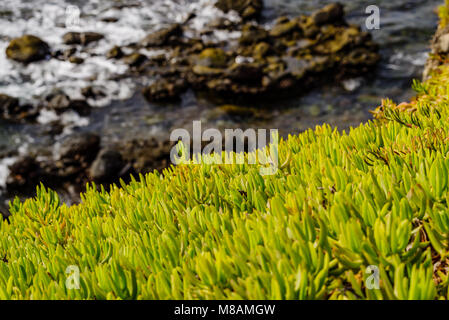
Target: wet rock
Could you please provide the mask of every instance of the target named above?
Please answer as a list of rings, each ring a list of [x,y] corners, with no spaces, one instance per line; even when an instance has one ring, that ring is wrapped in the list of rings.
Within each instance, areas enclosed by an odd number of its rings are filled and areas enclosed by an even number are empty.
[[[141,65],[147,60],[147,56],[144,55],[140,53],[136,52],[123,58],[123,62],[127,64],[131,67],[137,67]]]
[[[254,58],[258,59],[262,59],[266,56],[271,53],[272,49],[270,45],[268,43],[264,42],[259,42],[254,48],[252,54]]]
[[[75,100],[72,100],[69,107],[70,109],[75,111],[76,112],[81,116],[88,116],[91,112],[91,107],[87,101],[79,99]]]
[[[170,153],[171,149],[174,145],[174,142],[168,141],[159,141],[153,138],[147,140],[137,139],[121,143],[120,148],[122,152],[125,162],[132,164],[132,171],[143,174],[157,170],[161,170],[168,167],[170,164]]]
[[[117,46],[116,46],[111,49],[111,51],[110,49],[106,55],[107,58],[110,59],[121,59],[124,55],[124,54],[121,48]]]
[[[344,14],[344,10],[343,6],[339,3],[334,3],[328,5],[312,14],[312,18],[315,24],[319,26],[321,25],[333,23],[338,22],[343,20]]]
[[[219,68],[213,68],[205,66],[199,65],[195,65],[192,69],[193,73],[200,76],[218,76],[224,73],[225,71],[225,69]]]
[[[52,53],[52,57],[57,59],[67,61],[73,56],[77,53],[77,48],[73,47],[62,51],[63,50],[58,50]]]
[[[39,164],[33,157],[29,156],[25,156],[18,159],[14,164],[9,167],[10,172],[6,182],[6,186],[9,191],[19,190],[22,192],[26,190],[33,189],[39,183],[39,179],[41,172]]]
[[[64,125],[59,121],[53,121],[46,125],[43,131],[44,134],[52,136],[60,135],[63,131],[64,129]]]
[[[0,94],[0,112],[5,116],[11,115],[15,114],[20,110],[19,101],[18,99],[4,94]]]
[[[96,42],[104,38],[104,35],[94,32],[67,32],[63,37],[63,42],[68,45],[88,45],[89,43]]]
[[[183,32],[181,24],[175,24],[169,27],[158,31],[149,35],[142,40],[141,43],[144,47],[156,47],[163,46],[169,44],[173,40],[177,38],[182,36]]]
[[[262,65],[257,63],[244,63],[238,64],[236,63],[229,68],[227,72],[227,76],[236,82],[240,82],[256,84],[260,82],[263,76]]]
[[[301,31],[301,29],[299,25],[299,22],[295,19],[289,20],[285,20],[283,19],[275,25],[273,27],[270,31],[270,35],[273,37],[282,37],[292,33],[295,31]]]
[[[174,101],[179,99],[181,94],[187,89],[187,82],[183,78],[179,79],[162,79],[155,82],[151,85],[145,88],[142,92],[144,96],[147,100],[151,102]]]
[[[66,94],[62,93],[56,93],[58,94],[53,94],[47,97],[47,108],[48,108],[55,111],[56,113],[60,114],[68,110],[71,102],[69,97]]]
[[[101,183],[105,183],[112,182],[118,178],[122,175],[122,171],[126,165],[120,152],[113,150],[106,149],[101,151],[93,163],[89,170],[90,177],[96,182]]]
[[[309,17],[302,17],[299,23],[303,32],[303,33],[306,38],[313,39],[320,33],[320,29],[314,22],[313,18]]]
[[[85,98],[96,99],[106,97],[106,95],[101,87],[95,86],[88,86],[86,87],[81,89],[81,93]]]
[[[207,44],[201,39],[185,39],[181,37],[172,37],[173,29],[164,29],[149,36],[150,41],[146,44],[161,46],[171,45],[171,49],[160,62],[149,59],[134,71],[151,77],[169,79],[157,81],[142,91],[149,101],[175,100],[186,88],[187,84],[197,91],[204,92],[207,96],[222,95],[232,99],[238,97],[238,102],[246,98],[254,98],[277,97],[289,93],[302,92],[306,90],[294,90],[296,85],[302,89],[320,85],[325,81],[353,77],[374,67],[379,57],[377,48],[373,43],[368,33],[345,23],[342,5],[334,4],[315,12],[313,16],[301,16],[294,18],[282,17],[277,20],[270,31],[253,21],[241,24],[241,35],[237,45],[225,43]],[[219,1],[222,11],[238,10],[230,7],[239,1]],[[245,1],[243,6],[248,6],[252,1]],[[187,80],[183,81],[170,80],[180,78]]]
[[[61,114],[69,110],[73,110],[82,116],[86,116],[90,114],[91,108],[89,104],[84,100],[72,100],[62,91],[57,90],[51,94],[46,97],[46,109],[54,110],[57,114]]]
[[[244,45],[248,45],[256,43],[267,40],[269,35],[268,31],[261,27],[257,25],[255,25],[251,23],[246,23],[242,28],[242,32],[241,36],[239,40],[239,44]]]
[[[25,35],[23,36],[12,40],[8,46],[6,50],[6,54],[8,58],[20,62],[25,63],[29,63],[45,59],[50,53],[50,48],[48,44],[39,38],[32,35]]]
[[[84,59],[80,57],[77,57],[73,56],[69,58],[69,62],[75,64],[80,64],[84,63]]]
[[[322,54],[330,54],[338,52],[350,46],[354,46],[359,45],[363,41],[368,39],[363,37],[366,37],[367,33],[362,33],[359,29],[350,27],[343,30],[333,28],[329,28],[327,32],[325,29],[325,34],[331,37],[329,40],[320,43],[313,48],[314,52]]]
[[[352,51],[343,57],[341,63],[343,68],[345,68],[346,74],[349,76],[354,76],[361,73],[367,72],[373,68],[377,63],[380,59],[380,56],[375,52],[363,48],[359,48]]]
[[[115,23],[119,21],[119,18],[113,17],[104,17],[106,18],[102,18],[101,21],[108,23]]]
[[[4,94],[0,94],[0,118],[16,122],[22,120],[27,120],[32,121],[37,115],[35,111],[32,106],[28,105],[21,105],[18,99]]]
[[[60,160],[66,163],[73,163],[88,164],[92,162],[95,158],[99,151],[100,145],[100,138],[97,134],[89,132],[82,132],[73,134],[65,138],[61,143],[60,149],[58,155]]]
[[[221,49],[219,48],[208,48],[204,50],[197,56],[196,61],[196,65],[213,68],[223,68],[227,66],[228,61],[228,57],[225,52]]]
[[[260,17],[261,12],[263,8],[263,0],[218,0],[216,3],[216,7],[225,12],[228,12],[232,10],[237,12],[242,18],[244,20],[256,19]]]

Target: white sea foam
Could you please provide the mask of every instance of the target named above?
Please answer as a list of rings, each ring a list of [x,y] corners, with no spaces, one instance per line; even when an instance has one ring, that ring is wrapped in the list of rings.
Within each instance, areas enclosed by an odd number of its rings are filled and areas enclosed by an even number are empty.
[[[7,157],[9,158],[4,158],[0,160],[0,189],[2,189],[6,187],[6,182],[9,175],[10,171],[9,167],[15,162],[17,158],[15,157]]]

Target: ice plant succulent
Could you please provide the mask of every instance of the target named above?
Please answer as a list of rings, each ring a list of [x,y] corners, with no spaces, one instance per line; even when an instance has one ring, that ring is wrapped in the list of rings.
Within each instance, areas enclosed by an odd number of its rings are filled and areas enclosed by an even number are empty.
[[[257,165],[237,164],[232,165],[184,164],[140,177],[127,185],[114,186],[109,193],[92,186],[82,196],[82,204],[69,207],[62,203],[55,192],[39,187],[35,198],[22,202],[14,200],[9,221],[0,222],[0,299],[445,299],[449,298],[449,89],[449,66],[443,66],[425,83],[415,82],[416,98],[410,103],[396,104],[386,99],[374,113],[375,119],[343,133],[325,124],[281,142],[277,151],[280,165],[275,175],[261,175]],[[66,286],[68,265],[79,267],[79,289],[71,289]],[[378,270],[379,288],[368,286],[366,269],[374,265]]]

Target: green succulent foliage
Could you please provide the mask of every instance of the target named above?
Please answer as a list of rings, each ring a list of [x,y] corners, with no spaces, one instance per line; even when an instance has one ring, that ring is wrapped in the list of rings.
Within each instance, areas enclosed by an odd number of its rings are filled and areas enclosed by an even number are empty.
[[[0,221],[0,299],[449,299],[449,85],[449,67],[444,66],[427,82],[413,84],[418,96],[410,103],[397,105],[387,99],[374,113],[375,119],[343,133],[324,125],[281,141],[276,151],[280,165],[275,175],[261,175],[258,165],[224,165],[187,163],[134,179],[128,185],[114,186],[108,193],[92,184],[82,196],[82,203],[69,207],[62,203],[56,193],[41,186],[37,190],[37,196],[22,203],[16,199],[10,206],[10,221]],[[66,284],[68,266],[78,266],[80,273],[79,289],[69,289]],[[367,266],[377,266],[380,280],[378,289],[367,286]]]

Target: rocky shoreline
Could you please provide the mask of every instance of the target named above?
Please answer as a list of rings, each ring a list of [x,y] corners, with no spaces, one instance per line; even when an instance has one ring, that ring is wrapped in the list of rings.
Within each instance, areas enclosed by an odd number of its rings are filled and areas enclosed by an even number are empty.
[[[344,8],[339,4],[328,5],[309,16],[300,16],[295,18],[279,17],[269,28],[257,22],[263,8],[261,0],[221,0],[215,5],[225,12],[233,10],[240,14],[240,22],[221,19],[206,27],[198,38],[189,36],[185,26],[192,16],[188,17],[185,23],[175,24],[148,35],[138,43],[112,47],[107,54],[108,60],[124,62],[128,67],[127,76],[141,77],[154,79],[153,83],[141,89],[142,94],[148,101],[162,103],[179,100],[182,94],[188,90],[204,94],[212,99],[219,97],[230,102],[247,99],[278,99],[290,95],[300,95],[320,85],[358,76],[365,76],[375,69],[380,57],[377,46],[372,40],[370,34],[345,21]],[[77,199],[79,193],[89,181],[107,185],[137,174],[169,167],[169,153],[173,144],[166,140],[134,140],[105,146],[96,132],[77,132],[63,138],[53,155],[32,154],[20,155],[9,168],[10,172],[6,184],[7,197],[18,195],[28,196],[34,192],[35,186],[41,182],[47,186],[67,193],[71,199]],[[0,94],[0,118],[5,121],[20,123],[35,123],[42,112],[49,111],[61,114],[70,110],[83,117],[88,117],[92,108],[88,101],[102,98],[104,94],[94,86],[88,86],[82,90],[83,99],[72,99],[62,91],[57,90],[41,99],[36,105],[21,104],[18,98]],[[26,35],[12,40],[6,51],[7,58],[25,65],[46,59],[58,59],[77,64],[83,64],[84,48],[93,46],[103,38],[102,34],[94,32],[67,32],[62,39],[70,48],[64,51],[54,51],[47,43],[32,35]],[[238,31],[241,36],[236,40],[208,42],[207,35],[221,30]],[[59,121],[49,123],[48,131],[53,135],[61,134],[65,127]],[[144,54],[146,49],[160,49],[162,53],[157,56]]]

